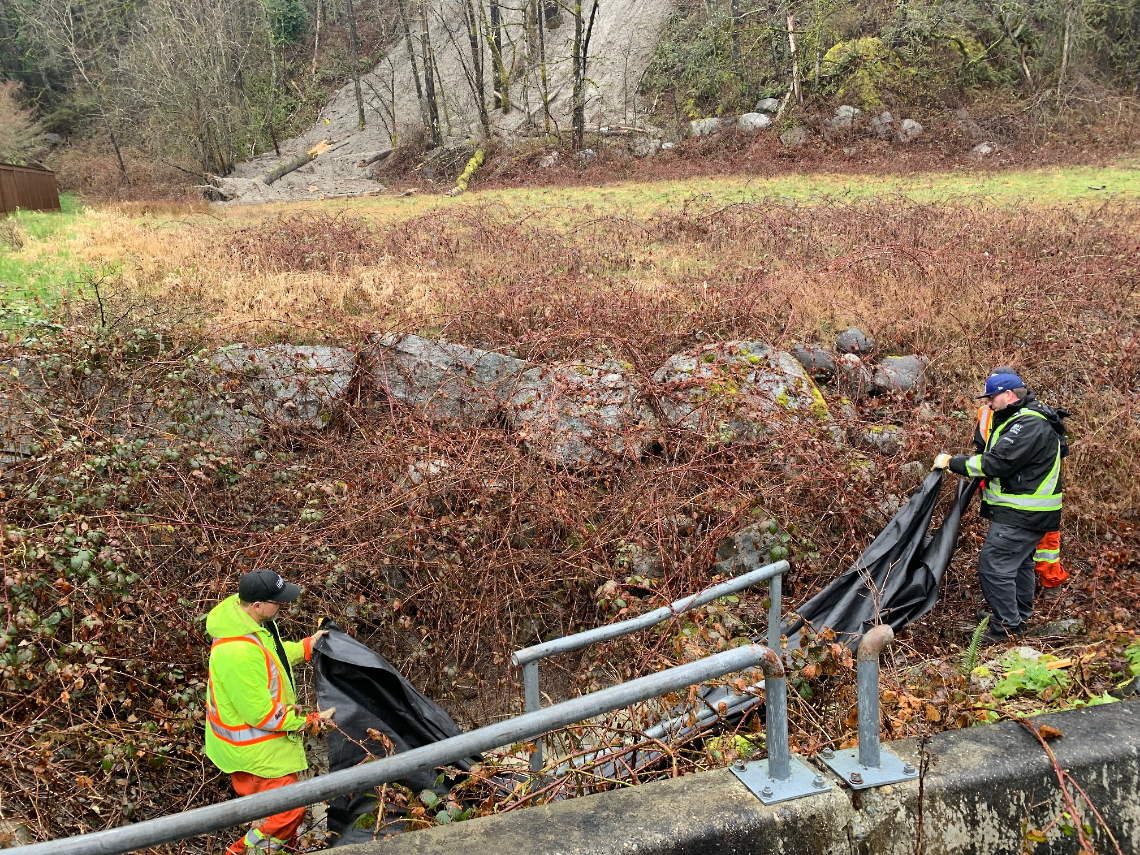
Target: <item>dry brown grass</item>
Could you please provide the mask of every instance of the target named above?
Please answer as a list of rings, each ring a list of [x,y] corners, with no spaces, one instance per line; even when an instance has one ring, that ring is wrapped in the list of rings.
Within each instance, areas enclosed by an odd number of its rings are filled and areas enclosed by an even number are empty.
[[[930,357],[933,379],[946,405],[965,408],[978,378],[993,365],[1011,363],[1026,371],[1045,398],[1080,405],[1074,426],[1098,413],[1088,433],[1090,443],[1130,436],[1135,422],[1122,416],[1136,407],[1138,205],[1127,201],[1053,207],[1002,207],[971,200],[950,204],[871,201],[851,205],[721,204],[694,202],[663,208],[641,218],[609,215],[594,208],[516,211],[499,206],[475,206],[402,218],[327,213],[318,208],[298,215],[243,210],[207,218],[189,210],[177,219],[120,205],[90,214],[91,225],[74,238],[70,251],[93,266],[119,270],[118,291],[123,298],[190,307],[215,325],[214,334],[247,338],[352,339],[373,329],[445,330],[450,339],[515,350],[535,360],[596,355],[599,342],[619,345],[650,369],[670,354],[706,338],[758,337],[784,348],[799,340],[827,344],[836,332],[856,324],[876,338],[884,352],[917,352]],[[1101,502],[1136,507],[1139,488],[1126,474],[1106,479],[1102,454],[1094,455],[1100,477],[1087,479]],[[1073,461],[1078,481],[1090,452],[1077,444]]]

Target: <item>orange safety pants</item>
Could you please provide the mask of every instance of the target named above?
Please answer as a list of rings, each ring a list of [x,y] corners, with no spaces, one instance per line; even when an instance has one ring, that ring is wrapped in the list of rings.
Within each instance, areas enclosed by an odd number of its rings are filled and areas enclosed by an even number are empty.
[[[294,840],[306,813],[303,807],[272,816],[253,828],[242,838],[231,845],[227,850],[227,855],[243,855],[252,848],[264,853],[274,853],[282,850]],[[264,778],[245,772],[235,772],[230,775],[233,787],[238,796],[246,796],[295,783],[299,780],[296,775],[292,774],[276,778]]]
[[[1060,536],[1059,531],[1052,531],[1045,534],[1038,543],[1034,557],[1036,573],[1040,576],[1043,588],[1052,588],[1060,586],[1069,579],[1069,574],[1062,566],[1060,559]]]

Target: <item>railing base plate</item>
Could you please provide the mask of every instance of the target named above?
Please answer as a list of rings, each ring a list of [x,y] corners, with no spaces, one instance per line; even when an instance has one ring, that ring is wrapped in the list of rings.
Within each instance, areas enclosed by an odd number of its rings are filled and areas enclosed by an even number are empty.
[[[880,766],[876,768],[860,764],[858,758],[858,748],[835,751],[833,757],[818,757],[851,788],[857,790],[901,782],[918,778],[918,770],[912,765],[903,761],[888,750],[880,749]],[[853,782],[852,775],[858,776]]]
[[[730,767],[733,773],[765,806],[831,790],[831,788],[817,770],[807,765],[794,755],[790,759],[790,776],[783,780],[772,779],[768,773],[768,760],[761,760]]]

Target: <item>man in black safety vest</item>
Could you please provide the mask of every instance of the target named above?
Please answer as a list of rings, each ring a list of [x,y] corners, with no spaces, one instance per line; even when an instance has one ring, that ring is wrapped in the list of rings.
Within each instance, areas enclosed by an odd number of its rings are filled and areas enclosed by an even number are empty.
[[[985,634],[990,642],[1022,634],[1033,611],[1035,580],[1034,558],[1043,535],[1059,530],[1062,502],[1061,460],[1069,453],[1062,418],[1056,411],[1036,400],[1016,373],[1003,373],[989,376],[983,396],[993,414],[984,449],[973,455],[938,454],[933,468],[950,470],[961,476],[985,478],[981,515],[992,523],[979,557],[979,581],[993,616]]]

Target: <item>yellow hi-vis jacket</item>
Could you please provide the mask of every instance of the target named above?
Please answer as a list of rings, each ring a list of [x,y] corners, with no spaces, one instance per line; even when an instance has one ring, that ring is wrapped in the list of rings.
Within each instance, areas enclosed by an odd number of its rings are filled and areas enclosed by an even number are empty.
[[[266,778],[276,778],[306,769],[307,763],[300,732],[306,719],[295,711],[296,696],[291,665],[311,657],[311,638],[300,642],[279,641],[274,624],[262,626],[240,608],[236,594],[216,605],[207,616],[206,630],[215,639],[210,652],[205,747],[207,756],[224,773],[245,772]]]

